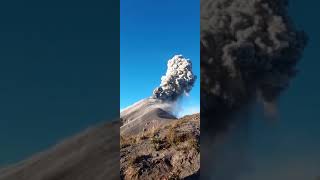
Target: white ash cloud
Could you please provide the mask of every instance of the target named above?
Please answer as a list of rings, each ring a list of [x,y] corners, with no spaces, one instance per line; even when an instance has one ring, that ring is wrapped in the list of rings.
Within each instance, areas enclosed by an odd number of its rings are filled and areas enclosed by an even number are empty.
[[[175,55],[173,58],[168,61],[166,74],[161,78],[161,82],[160,86],[156,88],[153,92],[153,96],[151,97],[158,99],[166,101],[174,101],[185,94],[187,95],[191,90],[195,82],[196,78],[192,71],[192,64],[190,60],[185,58],[181,55]]]

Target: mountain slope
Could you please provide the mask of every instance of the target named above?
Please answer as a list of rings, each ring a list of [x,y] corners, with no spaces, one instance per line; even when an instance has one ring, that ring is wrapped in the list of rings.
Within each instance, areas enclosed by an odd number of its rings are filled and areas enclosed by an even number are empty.
[[[151,128],[156,127],[169,121],[176,119],[176,117],[169,113],[172,109],[173,104],[164,103],[157,99],[150,98],[146,98],[130,106],[121,112],[120,116],[123,124],[121,127],[121,134],[127,136],[131,135],[135,135],[141,132]]]
[[[116,121],[111,123],[107,123],[98,127],[90,129],[74,137],[68,139],[59,144],[47,151],[38,154],[20,163],[4,169],[0,170],[0,180],[104,180],[108,179],[113,180],[119,179],[119,132],[120,122]]]
[[[175,120],[163,121],[166,122],[158,126],[139,133],[135,135],[125,136],[126,135],[121,136],[121,151],[120,155],[121,177],[123,179],[156,179],[154,180],[163,179],[199,179],[200,167],[200,149],[199,145],[200,131],[200,114],[193,114],[195,115],[186,116],[180,119]]]

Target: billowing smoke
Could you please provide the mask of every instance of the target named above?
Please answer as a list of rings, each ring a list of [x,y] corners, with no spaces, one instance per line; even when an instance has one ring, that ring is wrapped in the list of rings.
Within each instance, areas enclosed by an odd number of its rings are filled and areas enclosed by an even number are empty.
[[[168,61],[166,74],[161,78],[161,82],[160,86],[156,88],[153,92],[153,96],[154,98],[166,101],[174,101],[178,99],[180,97],[185,94],[188,94],[191,90],[195,82],[196,78],[192,71],[192,64],[190,60],[185,58],[181,55],[175,55],[173,58]]]
[[[226,160],[220,158],[221,154],[212,154],[217,148],[226,151],[226,148],[216,146],[222,146],[231,147],[226,143],[216,143],[224,140],[218,138],[224,135],[230,134],[229,129],[237,121],[248,121],[250,117],[242,115],[249,111],[253,102],[259,100],[266,107],[268,112],[273,116],[276,112],[274,104],[281,92],[287,88],[291,79],[295,76],[297,71],[296,65],[300,58],[308,40],[305,33],[296,29],[287,14],[288,0],[201,0],[201,35],[200,39],[201,63],[201,151],[201,176],[205,179],[222,179],[235,180],[245,165],[239,166],[233,166],[236,162],[226,165]],[[241,127],[240,131],[246,132],[247,128]],[[219,170],[220,174],[214,174],[214,170]],[[233,145],[229,150],[234,151]],[[225,167],[219,166],[220,163],[225,165]],[[239,140],[239,136],[232,137]]]
[[[265,102],[274,102],[280,92],[288,86],[290,80],[296,73],[296,65],[306,44],[306,35],[294,27],[290,19],[287,15],[287,0],[201,0],[201,92],[202,99],[201,109],[204,114],[231,110],[242,106],[257,97]]]

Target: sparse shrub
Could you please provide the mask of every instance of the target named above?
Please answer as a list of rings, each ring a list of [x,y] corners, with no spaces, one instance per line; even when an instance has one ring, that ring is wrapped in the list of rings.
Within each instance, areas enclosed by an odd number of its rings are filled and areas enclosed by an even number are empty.
[[[139,140],[143,140],[148,139],[148,137],[145,133],[141,133],[143,134],[139,136]]]
[[[139,179],[139,170],[135,168],[130,166],[130,167],[127,168],[125,174],[121,175],[120,173],[120,178],[121,180],[128,179]]]
[[[129,156],[128,163],[129,166],[134,166],[135,161],[137,157],[135,156]]]
[[[176,130],[172,127],[170,127],[170,128],[167,135],[168,142],[172,145],[177,145],[175,144]]]
[[[139,141],[138,137],[134,137],[126,138],[122,136],[120,136],[120,148],[125,148],[132,145],[137,143]]]
[[[169,180],[179,180],[180,179],[179,175],[178,175],[174,173],[170,175],[168,179]]]
[[[183,133],[180,133],[175,130],[176,129],[171,128],[169,131],[168,136],[168,140],[171,145],[177,146],[181,143],[186,141],[188,138],[187,134]]]
[[[200,152],[200,146],[198,140],[194,138],[192,138],[188,140],[188,144],[189,146],[194,148],[194,150],[195,148],[197,152]]]
[[[144,140],[149,138],[150,134],[146,133],[147,132],[142,132],[142,134],[141,132],[139,136],[138,134],[138,140]]]
[[[157,151],[161,150],[161,143],[162,143],[160,138],[157,136],[153,136],[151,139],[151,141],[155,150]]]
[[[135,156],[130,158],[128,162],[128,169],[130,169],[130,173],[127,174],[130,174],[130,179],[139,179],[139,176],[143,174],[142,173],[150,170],[153,166],[152,162],[150,161],[151,155],[138,155],[140,156]]]
[[[125,138],[122,136],[120,136],[120,148],[125,148],[129,146],[130,146],[129,141]]]
[[[160,137],[156,135],[157,136],[153,136],[151,139],[151,141],[155,150],[158,151],[162,150],[163,149],[169,148],[170,147],[170,143],[169,145],[165,140],[160,138]]]

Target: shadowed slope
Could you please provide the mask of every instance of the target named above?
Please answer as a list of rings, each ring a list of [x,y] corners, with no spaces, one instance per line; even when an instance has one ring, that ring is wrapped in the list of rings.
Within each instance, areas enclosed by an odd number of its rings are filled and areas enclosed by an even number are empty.
[[[20,163],[4,169],[0,170],[0,180],[94,180],[119,179],[119,132],[120,122],[116,121],[111,123],[107,123],[101,126],[95,128],[89,129],[78,135],[66,140],[47,151],[38,154]]]
[[[123,125],[122,125],[120,130],[121,134],[126,136],[138,134],[138,133],[151,128],[157,127],[162,124],[175,119],[177,118],[168,112],[171,112],[172,104],[163,103],[162,101],[155,99],[151,98],[147,98],[140,101],[127,108],[123,111],[121,113],[121,117]]]

